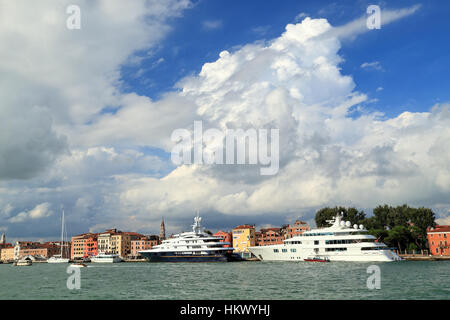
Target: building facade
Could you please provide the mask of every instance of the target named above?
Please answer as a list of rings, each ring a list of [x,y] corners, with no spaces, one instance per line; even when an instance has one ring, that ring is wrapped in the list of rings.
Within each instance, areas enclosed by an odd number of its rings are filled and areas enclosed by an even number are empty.
[[[231,247],[233,242],[232,232],[226,232],[219,230],[218,232],[213,235],[221,238],[221,242],[228,242],[231,244],[229,245],[224,245],[224,247]]]
[[[26,256],[32,256],[38,258],[47,259],[55,255],[59,255],[61,252],[61,246],[57,243],[48,242],[44,243],[34,242],[17,242],[14,248],[13,259],[16,260],[20,259]],[[69,250],[63,250],[63,258],[69,258]],[[70,243],[66,243],[67,246],[70,246]]]
[[[279,244],[283,244],[284,236],[282,228],[262,228],[260,231],[255,233],[256,237],[256,245],[258,246],[262,246]]]
[[[295,236],[299,236],[300,235],[304,233],[302,232],[308,231],[310,230],[310,226],[305,222],[298,220],[293,224],[282,227],[283,231],[284,239],[289,239]]]
[[[427,236],[431,255],[450,255],[450,250],[449,246],[450,242],[450,225],[437,225],[435,228],[427,230]]]
[[[234,252],[239,254],[245,258],[249,258],[251,255],[250,251],[248,251],[247,247],[255,246],[256,242],[255,229],[254,225],[242,225],[235,227],[232,231]]]
[[[0,255],[0,259],[2,262],[6,262],[13,261],[14,259],[14,246],[10,245],[11,246],[6,246],[1,248]]]
[[[160,244],[160,241],[159,236],[155,235],[150,235],[152,236],[144,236],[137,239],[131,240],[131,252],[129,256],[133,258],[137,258],[142,256],[139,253],[139,251],[152,249],[151,248],[154,246]]]
[[[82,259],[97,255],[98,253],[97,242],[98,234],[92,233],[87,233],[72,237],[72,242],[71,259]]]

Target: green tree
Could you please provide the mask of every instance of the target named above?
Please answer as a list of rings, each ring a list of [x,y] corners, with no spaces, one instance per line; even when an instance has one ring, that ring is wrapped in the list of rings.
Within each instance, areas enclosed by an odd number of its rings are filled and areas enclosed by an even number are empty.
[[[387,245],[390,246],[396,247],[400,250],[404,250],[409,245],[411,237],[411,235],[407,227],[406,226],[398,225],[400,226],[395,226],[390,230],[388,230],[388,235],[384,239]]]
[[[368,229],[368,233],[376,237],[377,241],[382,242],[384,242],[386,237],[388,236],[388,231],[384,229]]]
[[[415,243],[417,247],[421,249],[428,248],[427,233],[427,229],[436,226],[435,219],[435,215],[433,211],[428,208],[421,207],[419,208],[410,208],[409,216],[410,230]]]
[[[350,221],[352,225],[355,224],[360,224],[366,219],[364,211],[359,211],[355,208],[351,207],[350,208],[340,207],[335,207],[333,208],[325,207],[316,212],[315,219],[316,224],[318,228],[330,226],[327,220],[331,220],[336,217],[337,214],[343,213],[343,219]]]
[[[371,221],[371,227],[375,229],[386,229],[386,226],[388,226],[388,217],[393,209],[392,207],[385,204],[384,206],[377,206],[373,211],[374,216],[369,219],[373,219]]]

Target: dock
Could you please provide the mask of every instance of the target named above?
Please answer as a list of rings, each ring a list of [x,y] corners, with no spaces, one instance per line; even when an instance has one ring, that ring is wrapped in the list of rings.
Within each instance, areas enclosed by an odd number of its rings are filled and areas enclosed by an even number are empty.
[[[400,255],[401,258],[408,261],[450,261],[450,256],[443,256],[425,255]]]

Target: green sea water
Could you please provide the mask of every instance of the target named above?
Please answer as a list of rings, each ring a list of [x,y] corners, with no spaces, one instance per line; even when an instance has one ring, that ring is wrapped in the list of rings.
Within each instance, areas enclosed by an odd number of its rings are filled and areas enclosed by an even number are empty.
[[[56,264],[36,263],[28,267],[16,267],[9,264],[0,264],[0,299],[165,299],[209,300],[214,299],[267,299],[271,300],[310,299],[380,299],[384,300],[399,299],[450,299],[450,261],[403,261],[388,263],[376,263],[380,271],[380,289],[371,289],[367,288],[367,279],[373,274],[367,273],[367,268],[375,263],[354,263],[262,262],[209,263],[141,263],[89,264],[89,267],[80,269],[80,289],[67,289],[67,279],[72,275],[67,273],[68,264]]]

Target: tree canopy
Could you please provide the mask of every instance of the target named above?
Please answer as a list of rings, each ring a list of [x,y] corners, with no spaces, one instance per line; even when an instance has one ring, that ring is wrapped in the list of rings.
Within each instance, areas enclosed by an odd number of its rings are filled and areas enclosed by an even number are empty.
[[[316,213],[315,220],[317,227],[326,227],[330,225],[326,220],[331,220],[336,217],[337,214],[343,213],[344,220],[349,220],[352,224],[360,224],[364,221],[365,217],[364,211],[359,211],[355,208],[337,207],[331,208],[327,207],[321,209]]]
[[[316,214],[315,219],[317,227],[325,227],[329,225],[326,221],[334,218],[337,213],[343,212],[343,219],[349,221],[353,224],[362,224],[366,227],[370,234],[374,235],[378,240],[383,242],[392,247],[396,247],[400,250],[409,249],[423,249],[428,248],[427,233],[427,229],[435,226],[435,214],[431,209],[422,207],[418,208],[409,207],[405,204],[400,206],[394,207],[385,204],[377,206],[373,211],[373,216],[366,218],[364,211],[359,211],[355,208],[336,207],[332,208],[327,207],[319,210]]]

